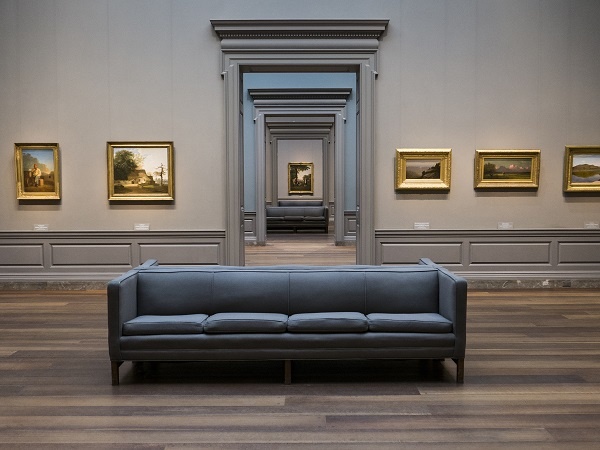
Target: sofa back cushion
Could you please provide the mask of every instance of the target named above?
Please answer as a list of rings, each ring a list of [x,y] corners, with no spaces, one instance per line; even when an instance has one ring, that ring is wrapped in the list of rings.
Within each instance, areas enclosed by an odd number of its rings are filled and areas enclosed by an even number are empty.
[[[296,207],[301,206],[299,207],[310,206],[323,206],[323,202],[319,200],[279,200],[278,202],[278,206],[285,207],[289,206],[292,207]]]
[[[296,217],[301,218],[306,216],[309,217],[324,217],[326,212],[326,208],[324,207],[313,206],[301,207],[298,206],[294,207],[291,206],[287,207],[266,207],[266,213],[267,217]]]
[[[439,298],[438,273],[437,269],[415,267],[417,268],[406,268],[400,272],[381,270],[383,271],[371,271],[366,274],[366,314],[375,313],[439,313]]]
[[[240,270],[230,270],[215,272],[214,277],[214,282],[212,306],[212,313],[225,312],[256,313],[275,313],[288,314],[288,274],[281,271],[242,269]]]
[[[351,270],[327,270],[323,271],[307,270],[290,271],[290,314],[345,311],[364,312],[365,308],[365,298],[364,273]]]
[[[267,217],[283,217],[288,214],[287,212],[287,208],[268,206],[266,208],[266,213]]]
[[[200,313],[209,314],[211,308],[212,286],[213,273],[207,272],[160,268],[156,269],[143,270],[138,273],[138,315],[165,315],[196,314]]]
[[[427,266],[395,267],[355,266],[337,267],[316,267],[288,266],[255,268],[243,267],[212,266],[203,268],[158,268],[141,270],[138,274],[138,315],[165,315],[235,313],[275,313],[291,315],[304,313],[345,312],[404,314],[419,313],[438,313],[438,270]]]
[[[306,217],[324,217],[325,213],[325,208],[323,207],[304,207],[303,210],[303,215]]]

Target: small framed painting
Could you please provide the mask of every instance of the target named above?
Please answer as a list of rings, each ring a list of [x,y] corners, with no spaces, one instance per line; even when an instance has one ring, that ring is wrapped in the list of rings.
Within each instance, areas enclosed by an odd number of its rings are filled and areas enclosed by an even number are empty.
[[[288,163],[288,191],[289,195],[313,195],[314,191],[313,183],[314,173],[314,164],[311,162],[307,163],[302,162],[298,163]]]
[[[449,190],[451,179],[451,149],[396,149],[395,178],[395,190]]]
[[[565,150],[565,157],[563,183],[565,192],[591,192],[600,193],[600,146],[567,146]]]
[[[540,150],[523,150],[512,149],[508,150],[476,150],[475,161],[474,189],[521,189],[526,188],[537,189],[539,185],[540,161]]]
[[[109,200],[144,201],[174,201],[174,183],[173,142],[107,142],[108,156],[108,180]]]
[[[33,144],[25,143],[15,143],[15,150],[16,177],[17,189],[17,199],[22,200],[60,200],[60,181],[58,144],[54,143],[37,143]]]

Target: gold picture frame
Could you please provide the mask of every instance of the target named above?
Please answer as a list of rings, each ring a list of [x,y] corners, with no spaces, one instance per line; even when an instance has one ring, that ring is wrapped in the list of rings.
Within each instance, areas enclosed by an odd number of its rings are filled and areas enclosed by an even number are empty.
[[[164,142],[107,142],[108,164],[108,197],[110,201],[174,201],[174,181],[173,142]]]
[[[60,180],[59,147],[57,143],[15,143],[15,160],[16,176],[17,200],[60,200],[60,189],[61,185]]]
[[[600,146],[570,146],[565,146],[564,172],[563,181],[564,192],[591,192],[600,193]]]
[[[300,162],[298,163],[288,163],[288,195],[314,195],[314,163],[310,162]]]
[[[474,189],[537,189],[539,185],[540,163],[541,153],[539,149],[510,149],[496,150],[476,150],[474,167],[475,172],[474,177]]]
[[[412,190],[449,190],[451,182],[451,149],[424,149],[402,148],[396,150],[395,179],[395,191]]]

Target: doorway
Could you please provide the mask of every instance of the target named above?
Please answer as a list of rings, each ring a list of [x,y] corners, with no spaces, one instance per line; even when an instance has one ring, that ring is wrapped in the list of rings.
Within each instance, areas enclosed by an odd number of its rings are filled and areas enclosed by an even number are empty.
[[[311,205],[320,200],[333,220],[333,242],[337,245],[354,245],[356,241],[355,229],[352,225],[356,217],[357,193],[357,77],[355,73],[246,73],[242,74],[243,119],[245,243],[266,245],[267,229],[266,209],[278,205],[279,201],[308,200]],[[294,163],[308,163],[315,173],[311,174],[315,187],[308,192],[297,192],[287,189],[288,177],[287,164]]]
[[[211,20],[212,25],[221,42],[222,74],[225,83],[226,175],[225,183],[226,193],[226,264],[239,265],[244,263],[244,167],[242,77],[244,73],[257,72],[354,72],[357,78],[357,169],[356,234],[357,248],[356,261],[360,264],[373,264],[375,260],[373,168],[374,164],[374,96],[379,40],[390,21],[386,19],[332,20],[318,20]]]
[[[354,235],[345,235],[344,222],[347,216],[348,207],[344,207],[344,199],[355,202],[356,186],[351,183],[352,195],[344,196],[344,159],[347,159],[344,128],[346,123],[345,104],[335,115],[325,110],[311,111],[286,107],[281,111],[274,107],[269,115],[263,105],[254,108],[260,112],[254,115],[256,143],[255,150],[257,173],[252,179],[256,180],[256,212],[246,212],[246,223],[251,225],[250,230],[246,229],[245,265],[266,265],[289,264],[321,265],[356,264],[356,251]],[[308,169],[309,184],[298,189],[292,181],[297,178],[297,173],[291,174],[298,165]],[[351,160],[355,160],[354,152],[350,150]],[[356,170],[354,166],[350,175],[355,175]],[[351,214],[355,218],[355,205]],[[308,93],[302,92],[300,100]],[[301,217],[291,216],[297,212]],[[326,222],[324,230],[321,221]]]

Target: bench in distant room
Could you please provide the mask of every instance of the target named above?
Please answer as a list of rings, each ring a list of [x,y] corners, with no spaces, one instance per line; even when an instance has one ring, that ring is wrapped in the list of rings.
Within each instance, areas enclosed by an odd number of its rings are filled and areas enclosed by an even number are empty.
[[[323,201],[315,200],[280,200],[277,206],[267,206],[266,210],[267,226],[267,231],[280,230],[292,230],[296,232],[300,229],[316,229],[328,233],[328,208],[323,205]]]

